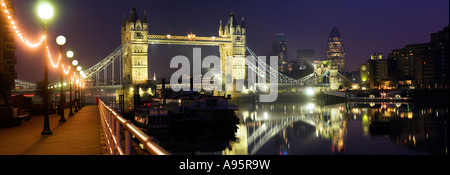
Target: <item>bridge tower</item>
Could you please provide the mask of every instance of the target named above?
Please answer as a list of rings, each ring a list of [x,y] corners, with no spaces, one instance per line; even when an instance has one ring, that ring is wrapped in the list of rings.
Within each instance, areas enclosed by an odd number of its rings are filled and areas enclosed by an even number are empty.
[[[233,11],[231,11],[230,16],[227,23],[225,27],[222,27],[222,21],[220,21],[219,34],[219,38],[230,38],[232,42],[219,45],[219,49],[222,65],[222,69],[225,73],[222,78],[226,82],[232,82],[237,81],[244,80],[246,76],[245,62],[246,52],[246,28],[244,22],[244,18],[242,18],[242,22],[240,26],[234,16]],[[232,90],[233,86],[231,84],[227,84],[225,90]],[[226,68],[230,68],[227,71]],[[228,60],[230,58],[233,60]]]
[[[338,90],[340,85],[339,79],[338,76],[338,66],[333,65],[330,70],[329,75],[329,81],[330,89],[333,90]]]
[[[145,12],[144,13],[144,18],[140,19],[136,10],[135,5],[130,12],[130,18],[126,20],[124,15],[121,29],[122,46],[128,43],[127,47],[122,54],[123,62],[122,61],[123,71],[123,85],[129,85],[146,84],[148,79],[148,25]]]

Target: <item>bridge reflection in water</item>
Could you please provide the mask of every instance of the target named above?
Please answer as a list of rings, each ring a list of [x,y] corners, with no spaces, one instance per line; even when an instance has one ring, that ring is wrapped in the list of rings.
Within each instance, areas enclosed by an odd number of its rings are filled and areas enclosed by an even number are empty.
[[[329,106],[318,106],[312,103],[260,103],[256,104],[240,104],[240,110],[235,112],[240,121],[237,127],[207,128],[194,128],[147,131],[147,133],[158,139],[160,145],[174,154],[194,154],[237,155],[318,155],[336,154],[374,155],[376,154],[389,155],[433,154],[444,155],[448,154],[448,135],[449,128],[448,105],[428,107],[407,103],[364,103],[340,104]]]
[[[291,154],[297,155],[314,154],[432,154],[447,154],[448,144],[448,106],[436,107],[422,107],[417,105],[405,103],[383,103],[341,104],[330,106],[317,106],[312,103],[301,104],[287,103],[276,103],[272,104],[262,103],[255,106],[249,105],[240,105],[240,111],[236,111],[241,121],[236,132],[236,141],[231,141],[228,147],[220,153],[228,155],[233,154],[243,155],[264,154],[278,154],[282,155]]]

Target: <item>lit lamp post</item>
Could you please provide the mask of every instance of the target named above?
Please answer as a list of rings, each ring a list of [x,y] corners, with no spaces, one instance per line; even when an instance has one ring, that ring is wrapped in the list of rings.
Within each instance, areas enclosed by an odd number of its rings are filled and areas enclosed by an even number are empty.
[[[50,130],[49,121],[49,108],[48,85],[48,60],[46,52],[47,46],[47,39],[46,40],[45,38],[44,45],[44,84],[43,89],[44,97],[44,127],[42,133],[41,131],[41,135],[52,135],[52,131]],[[53,9],[51,5],[47,4],[40,4],[38,8],[38,14],[40,18],[44,21],[44,36],[47,38],[47,20],[49,20],[53,15]]]
[[[86,75],[85,75],[84,71],[81,70],[80,73],[81,82],[80,85],[81,94],[86,93],[82,90],[84,90],[85,82],[84,80],[86,79]],[[83,95],[81,95],[80,98],[80,106],[82,109],[85,105],[85,101],[84,103],[85,98],[85,94]]]
[[[72,99],[72,80],[68,81],[70,82],[69,84],[70,104],[70,109],[69,116],[73,116],[74,114],[72,108],[73,104]],[[70,61],[73,58],[74,54],[72,51],[68,51],[66,54],[66,55],[69,59]],[[76,61],[75,59],[74,61]]]
[[[77,90],[76,92],[77,87],[77,83],[75,83],[74,90],[74,94],[75,92],[74,97],[74,101],[77,97]],[[72,65],[76,68],[78,66],[78,62],[77,60],[73,60],[72,63]],[[77,107],[78,105],[79,104],[75,105],[74,104],[75,110],[74,112],[78,112],[78,107]],[[73,80],[76,82],[76,79]]]
[[[81,84],[81,74],[82,68],[81,66],[77,66],[77,71],[79,72],[78,76],[79,74],[78,78],[79,76],[78,80],[79,79],[78,87],[78,91],[77,106],[78,110],[81,110],[81,86],[82,82]]]
[[[62,64],[61,65],[61,74],[60,81],[61,79],[61,84],[60,91],[61,89],[60,102],[60,109],[59,107],[60,113],[60,117],[61,115],[59,122],[66,122],[66,120],[64,114],[65,98],[64,91],[64,87],[62,84],[64,80],[63,81],[63,76],[64,72]],[[63,54],[63,47],[62,47],[66,42],[66,38],[63,36],[61,35],[56,38],[57,45],[58,44],[60,47],[60,55],[62,58]]]

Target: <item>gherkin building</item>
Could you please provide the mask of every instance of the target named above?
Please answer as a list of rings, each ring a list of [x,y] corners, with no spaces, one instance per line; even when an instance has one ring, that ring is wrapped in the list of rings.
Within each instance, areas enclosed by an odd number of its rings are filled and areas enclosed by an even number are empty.
[[[339,72],[343,72],[345,69],[345,52],[343,39],[341,34],[337,28],[338,27],[333,27],[333,28],[329,36],[327,53],[326,58],[326,60],[331,60],[333,64],[334,65],[338,67]]]

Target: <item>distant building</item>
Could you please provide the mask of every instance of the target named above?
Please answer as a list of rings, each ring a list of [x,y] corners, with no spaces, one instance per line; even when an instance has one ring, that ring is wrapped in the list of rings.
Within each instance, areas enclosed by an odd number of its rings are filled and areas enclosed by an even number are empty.
[[[371,60],[369,61],[373,66],[374,75],[373,73],[374,79],[374,85],[377,86],[379,87],[377,88],[384,88],[389,87],[389,84],[382,84],[382,81],[388,80],[389,76],[388,67],[388,60],[384,58],[382,54],[378,52],[375,52],[375,53],[371,55]]]
[[[370,67],[369,63],[365,63],[360,66],[360,73],[361,83],[360,83],[362,88],[366,88],[366,89],[371,87],[370,81],[371,82],[369,75],[370,77]]]
[[[408,45],[401,49],[396,49],[389,55],[389,59],[395,64],[394,71],[396,72],[394,76],[400,83],[400,85],[404,84],[409,85],[417,85],[422,88],[425,88],[429,86],[434,84],[435,78],[435,73],[434,60],[432,51],[430,43],[424,43],[422,44],[418,44]],[[406,82],[402,84],[401,82]]]
[[[298,49],[297,52],[297,61],[299,65],[299,69],[304,70],[313,70],[314,68],[314,58],[315,54],[313,49]]]
[[[385,89],[393,87],[389,80],[388,61],[387,59],[383,59],[383,55],[380,52],[376,52],[370,56],[371,59],[367,61],[367,63],[361,65],[360,70],[361,86],[366,88],[379,89]]]
[[[277,34],[276,37],[275,41],[272,44],[272,56],[278,56],[279,60],[278,65],[279,68],[277,69],[281,72],[287,72],[288,70],[288,58],[287,43],[284,38],[284,34]]]
[[[383,59],[383,55],[381,53],[377,52],[375,52],[375,53],[371,55],[371,60],[382,59]]]
[[[401,49],[395,49],[388,55],[389,62],[388,69],[392,72],[388,75],[397,81],[399,85],[414,85],[420,88],[449,88],[449,33],[448,26],[444,28],[444,30],[431,34],[431,42],[429,43],[416,44],[408,45]]]
[[[331,32],[329,36],[327,53],[326,58],[326,60],[330,60],[334,63],[333,64],[337,66],[340,72],[343,72],[345,69],[345,52],[343,38],[337,27],[334,27]]]
[[[449,68],[450,64],[449,63],[449,30],[448,26],[446,27],[445,27],[443,31],[440,31],[436,33],[432,33],[431,36],[431,47],[433,54],[434,60],[435,74],[435,78],[437,86],[444,87],[449,87],[449,81],[450,77],[449,72]]]
[[[0,51],[0,73],[10,73],[13,78],[12,80],[16,79],[17,77],[15,66],[17,63],[17,61],[15,53],[16,47],[15,38],[15,34],[10,26],[9,22],[4,14],[6,13],[1,13],[0,24],[1,24],[0,29],[0,46],[1,44]],[[14,19],[14,1],[12,0],[6,0],[5,2],[9,9],[8,9],[13,16],[12,16]]]

